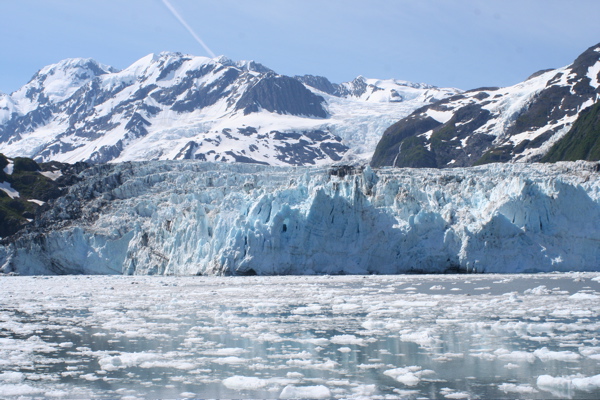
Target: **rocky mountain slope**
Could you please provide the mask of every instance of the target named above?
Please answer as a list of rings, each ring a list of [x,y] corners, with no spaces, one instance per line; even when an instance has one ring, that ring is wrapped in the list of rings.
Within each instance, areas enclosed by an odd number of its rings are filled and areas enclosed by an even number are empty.
[[[235,62],[223,57],[212,59],[172,53],[146,56],[121,72],[90,59],[68,59],[42,69],[23,87],[10,95],[0,95],[0,152],[12,157],[25,156],[40,162],[50,160],[73,163],[79,161],[98,163],[124,161],[190,159],[213,161],[257,163],[275,165],[320,165],[346,159],[370,157],[385,127],[422,106],[458,93],[457,89],[446,89],[394,80],[382,81],[359,78],[347,84],[333,84],[323,77],[290,77],[279,74],[255,62]]]
[[[597,270],[600,263],[600,232],[597,227],[600,216],[600,176],[598,163],[514,164],[495,164],[463,169],[381,169],[342,167],[279,167],[243,164],[209,163],[190,160],[108,164],[83,169],[64,195],[56,199],[22,230],[0,243],[0,272],[26,274],[165,274],[184,275],[207,274],[388,274],[418,272],[513,272]]]
[[[585,160],[591,161],[600,160],[600,101],[593,106],[582,111],[570,130],[566,135],[553,145],[541,161],[546,162]]]
[[[578,133],[566,135],[580,116],[584,117],[584,111],[600,101],[600,44],[590,48],[583,53],[570,65],[562,68],[538,72],[522,83],[506,88],[480,88],[463,93],[422,108],[388,128],[377,146],[371,162],[371,166],[426,167],[463,167],[495,162],[530,162],[543,160],[589,159],[586,151],[570,152],[571,156],[560,157],[556,151],[549,153],[551,147],[564,138],[570,142],[566,147],[572,147],[573,138],[581,135],[582,126],[591,122],[579,122]],[[589,145],[598,138],[594,139],[585,139]]]
[[[39,164],[31,159],[19,157],[11,159],[0,153],[0,239],[14,234],[32,222],[40,213],[49,208],[48,202],[59,197],[65,193],[67,187],[77,182],[77,174],[88,166],[83,164],[71,165],[54,162]]]

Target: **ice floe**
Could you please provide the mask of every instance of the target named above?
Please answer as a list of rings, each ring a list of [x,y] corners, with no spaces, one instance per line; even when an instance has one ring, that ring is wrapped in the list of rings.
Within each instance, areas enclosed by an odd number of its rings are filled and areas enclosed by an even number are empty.
[[[0,391],[3,397],[166,398],[218,397],[225,398],[414,398],[435,396],[448,399],[526,397],[589,398],[600,389],[600,308],[595,300],[578,294],[600,293],[599,273],[564,273],[509,275],[443,275],[247,277],[160,277],[134,276],[0,277]],[[319,313],[294,313],[299,307],[318,307]],[[542,296],[530,293],[543,285],[547,290]],[[353,305],[340,312],[336,305]],[[446,289],[433,291],[429,288],[440,285]],[[407,287],[415,288],[412,293],[401,290]]]

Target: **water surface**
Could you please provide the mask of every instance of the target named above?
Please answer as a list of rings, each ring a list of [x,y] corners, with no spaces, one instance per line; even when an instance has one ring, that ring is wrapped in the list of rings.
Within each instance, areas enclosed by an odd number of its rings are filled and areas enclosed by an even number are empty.
[[[152,277],[132,276],[0,277],[0,393],[2,397],[111,398],[409,398],[459,399],[464,398],[598,398],[600,394],[600,273],[569,273],[528,275],[450,275],[274,277]]]

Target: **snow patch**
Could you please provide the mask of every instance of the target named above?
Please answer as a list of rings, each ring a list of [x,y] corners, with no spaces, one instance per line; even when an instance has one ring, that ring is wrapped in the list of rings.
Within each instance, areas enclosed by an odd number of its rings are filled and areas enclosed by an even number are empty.
[[[58,170],[54,170],[56,171],[39,171],[40,174],[54,181],[56,180],[63,175],[62,171]]]
[[[10,159],[8,159],[8,163],[5,167],[3,171],[4,171],[4,173],[8,175],[12,175],[14,168],[14,162]]]
[[[590,80],[590,84],[593,88],[597,89],[600,88],[600,61],[589,67],[586,77],[587,76]]]
[[[0,182],[0,190],[4,191],[11,199],[19,198],[20,196],[19,192],[12,188],[12,187],[9,182]]]
[[[426,114],[430,117],[443,124],[447,122],[454,116],[454,112],[451,110],[445,111],[435,110],[430,108],[426,112]]]

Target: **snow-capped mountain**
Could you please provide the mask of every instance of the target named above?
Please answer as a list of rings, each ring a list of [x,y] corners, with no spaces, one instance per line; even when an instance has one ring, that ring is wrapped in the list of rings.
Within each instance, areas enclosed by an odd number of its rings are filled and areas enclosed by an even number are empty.
[[[570,65],[562,68],[538,72],[522,83],[507,88],[482,88],[468,91],[422,108],[388,128],[382,137],[371,162],[372,166],[440,167],[460,167],[495,162],[525,162],[538,161],[567,134],[582,111],[598,102],[600,98],[600,44],[590,48],[582,54]]]
[[[385,127],[422,106],[461,92],[455,89],[441,89],[426,85],[391,80],[383,81],[360,78],[345,84],[333,84],[323,77],[290,77],[278,74],[266,67],[253,61],[234,62],[222,56],[214,59],[171,53],[150,54],[121,71],[89,59],[68,59],[42,69],[23,87],[10,95],[0,95],[0,152],[10,156],[26,156],[41,161],[55,160],[65,162],[87,161],[95,163],[141,160],[195,159],[211,161],[260,163],[274,165],[319,165],[345,159],[370,157]]]
[[[163,274],[186,275],[209,274],[391,274],[411,272],[480,272],[595,271],[600,266],[600,184],[599,163],[565,162],[550,164],[495,164],[463,169],[372,169],[368,167],[278,167],[258,165],[199,162],[190,160],[106,164],[86,167],[67,181],[68,171],[56,183],[69,184],[64,195],[37,209],[35,220],[14,235],[0,242],[0,273],[39,274]]]
[[[360,76],[350,82],[339,84],[335,84],[323,77],[308,75],[294,77],[307,85],[334,96],[355,99],[370,102],[401,102],[409,100],[418,100],[425,103],[438,101],[448,96],[446,91],[440,92],[439,88],[427,84],[410,82],[393,79],[386,80],[368,79]]]
[[[16,112],[15,108],[15,104],[10,96],[0,92],[0,124],[4,123]]]

